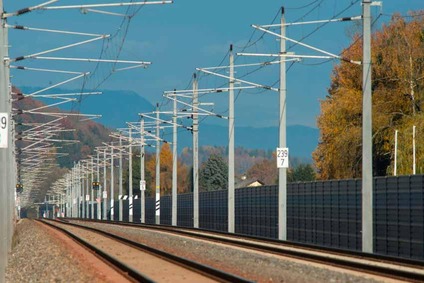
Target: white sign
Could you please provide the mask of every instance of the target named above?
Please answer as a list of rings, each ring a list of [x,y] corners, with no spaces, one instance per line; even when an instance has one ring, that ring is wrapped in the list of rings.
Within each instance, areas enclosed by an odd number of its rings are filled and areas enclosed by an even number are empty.
[[[277,148],[277,168],[289,168],[289,149],[287,148]]]
[[[140,189],[141,191],[145,191],[146,189],[146,181],[144,180],[140,180]]]
[[[103,199],[107,199],[107,191],[103,191]]]
[[[8,114],[6,113],[0,113],[0,148],[8,148]]]
[[[86,201],[89,201],[90,199],[90,195],[86,195]]]

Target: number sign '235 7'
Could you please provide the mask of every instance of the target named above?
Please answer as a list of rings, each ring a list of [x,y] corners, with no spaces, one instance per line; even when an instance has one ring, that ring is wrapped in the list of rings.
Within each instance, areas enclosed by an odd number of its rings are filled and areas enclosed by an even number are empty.
[[[0,113],[0,148],[7,148],[8,146],[8,114],[6,113]]]
[[[287,148],[277,148],[277,167],[280,168],[288,168],[289,166],[289,149]]]

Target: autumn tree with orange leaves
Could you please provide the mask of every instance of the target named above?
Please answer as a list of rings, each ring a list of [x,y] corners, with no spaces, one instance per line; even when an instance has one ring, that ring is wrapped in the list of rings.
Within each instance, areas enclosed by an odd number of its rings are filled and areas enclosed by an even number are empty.
[[[161,195],[170,195],[172,188],[172,172],[173,156],[169,144],[165,143],[161,146],[160,159],[160,187]],[[178,193],[186,192],[189,190],[188,185],[189,187],[187,175],[189,174],[187,166],[178,160],[177,165]],[[155,190],[156,170],[156,159],[155,155],[151,155],[146,164],[146,170],[152,177],[147,185],[153,192]]]
[[[423,112],[424,84],[424,22],[423,11],[411,13],[407,20],[398,15],[393,16],[389,23],[373,34],[372,41],[373,139],[373,146],[374,174],[380,176],[392,174],[394,158],[394,133],[397,129],[402,135],[398,148],[398,174],[412,174],[412,125],[416,126],[417,137],[416,148],[417,173],[423,173],[424,155],[424,116]],[[361,178],[362,150],[362,67],[343,61],[334,68],[328,95],[321,103],[321,113],[318,119],[318,126],[320,130],[320,142],[313,155],[314,160],[320,179]],[[362,39],[356,34],[352,40],[352,45],[343,52],[343,56],[352,60],[361,61],[362,57]]]

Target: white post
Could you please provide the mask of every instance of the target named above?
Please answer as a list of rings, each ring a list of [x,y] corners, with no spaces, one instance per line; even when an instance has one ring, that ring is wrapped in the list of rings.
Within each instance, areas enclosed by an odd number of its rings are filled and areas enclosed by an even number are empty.
[[[287,168],[279,168],[279,178],[278,201],[278,236],[279,240],[287,240]],[[285,60],[281,60],[280,65],[280,82],[279,105],[279,148],[286,148],[286,65]],[[282,8],[281,23],[280,53],[285,55],[286,51],[286,45],[285,36],[286,32],[285,23],[284,8]]]
[[[172,182],[172,225],[175,226],[177,225],[177,171],[177,154],[178,156],[177,147],[177,99],[175,98],[173,102],[173,161]]]
[[[94,158],[92,155],[91,160],[91,184],[90,188],[91,194],[91,219],[94,219],[94,191],[92,185],[94,181]]]
[[[119,149],[120,147],[119,156],[119,200],[119,215],[118,217],[119,221],[123,221],[123,202],[122,198],[123,192],[123,169],[122,150],[123,152],[122,143],[122,136],[120,133],[119,138]]]
[[[156,179],[155,186],[156,184],[155,199],[156,203],[155,210],[155,224],[159,225],[160,223],[160,142],[159,137],[160,139],[159,122],[159,104],[157,104],[156,109],[156,138],[157,136],[156,143]]]
[[[70,208],[71,207],[70,200],[70,177],[71,176],[67,175],[66,180],[66,208],[65,206],[66,212],[66,217],[71,217],[70,212],[71,211]]]
[[[140,135],[141,139],[140,156],[140,180],[145,182],[145,153],[144,142],[145,144],[144,135],[144,118],[145,117],[141,116],[140,125]],[[140,207],[141,211],[141,220],[140,218],[141,223],[145,223],[145,191],[143,188],[139,188],[141,189],[140,199],[141,197],[141,203]]]
[[[9,183],[9,178],[11,177],[8,173],[8,166],[2,166],[8,164],[8,148],[0,148],[0,164],[3,164],[0,168],[0,240],[0,254],[2,255],[0,258],[0,282],[3,282],[5,277],[5,271],[7,264],[8,245],[6,239],[9,232],[9,220],[7,217],[7,213],[9,190],[7,190]],[[5,113],[9,121],[10,115],[8,111],[9,96],[8,94],[9,82],[9,78],[7,77],[7,73],[5,61],[7,45],[8,46],[5,26],[6,20],[0,17],[0,113]],[[3,12],[3,1],[0,0],[0,11]]]
[[[228,120],[229,126],[229,138],[228,151],[229,149],[228,158],[228,233],[235,233],[235,193],[234,160],[234,134],[235,130],[234,107],[234,64],[233,45],[231,45],[229,58],[230,62],[230,68],[229,91],[229,116]]]
[[[100,220],[101,220],[101,202],[102,198],[101,193],[101,188],[100,186],[97,190],[97,201],[96,199],[97,205],[97,219]],[[100,182],[100,153],[101,152],[97,151],[97,182]]]
[[[395,144],[394,161],[394,170],[393,175],[396,176],[397,176],[397,147],[398,143],[397,145],[398,135],[398,130],[395,130]]]
[[[110,218],[113,222],[115,220],[114,217],[114,153],[113,144],[111,144],[111,168],[110,172],[111,176],[110,187],[111,187],[110,194],[110,207],[111,211],[110,216],[111,214]]]
[[[86,196],[90,197],[89,192],[90,188],[89,179],[89,166],[87,161],[86,168]],[[89,199],[87,200],[86,198],[86,211],[85,218],[89,219],[89,205],[91,200]]]
[[[107,178],[107,165],[106,167],[107,162],[106,147],[104,149],[104,159],[103,178],[103,214],[102,218],[103,220],[107,220]]]
[[[76,164],[74,161],[74,167],[72,168],[71,185],[71,208],[72,206],[71,215],[72,218],[76,218],[77,216],[77,211],[76,206],[77,208],[76,199]]]
[[[129,128],[129,222],[133,222],[133,181],[132,162],[132,130],[133,129]]]
[[[416,173],[416,148],[415,139],[416,131],[416,127],[414,124],[413,129],[413,175],[417,174]]]
[[[199,228],[199,179],[198,156],[198,113],[197,115],[198,109],[198,83],[197,78],[195,73],[193,79],[193,96],[192,100],[193,108],[193,126],[192,130],[193,134],[193,228]]]
[[[371,48],[371,14],[370,12],[371,0],[362,0],[363,16],[363,88],[363,108],[362,125],[363,137],[362,170],[362,252],[373,253],[373,239],[374,241],[373,232],[373,175],[372,136],[372,92],[371,85],[372,81]]]
[[[77,169],[77,199],[78,197],[77,206],[77,217],[80,218],[81,218],[82,213],[81,204],[81,170],[81,166],[80,162],[78,162]]]

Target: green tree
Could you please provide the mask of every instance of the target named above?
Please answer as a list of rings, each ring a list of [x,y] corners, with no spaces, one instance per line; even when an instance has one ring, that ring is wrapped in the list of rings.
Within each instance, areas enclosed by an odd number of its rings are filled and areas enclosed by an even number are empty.
[[[316,178],[316,176],[314,168],[309,164],[300,164],[293,169],[288,171],[287,179],[288,177],[288,182],[297,182],[310,181],[314,181]]]
[[[202,167],[199,174],[199,184],[200,190],[207,191],[220,190],[228,188],[228,166],[221,156],[214,154],[212,154],[206,162],[202,164]]]

